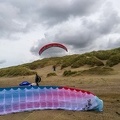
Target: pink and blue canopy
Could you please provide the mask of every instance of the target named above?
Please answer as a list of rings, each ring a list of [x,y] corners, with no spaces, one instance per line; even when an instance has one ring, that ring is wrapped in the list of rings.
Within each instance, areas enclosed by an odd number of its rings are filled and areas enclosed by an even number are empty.
[[[103,101],[96,96],[90,92],[78,89],[66,87],[58,86],[39,86],[41,87],[33,86],[29,86],[25,87],[18,87],[4,88],[0,88],[0,115],[2,115],[10,113],[14,113],[18,112],[35,110],[52,109],[60,109],[69,110],[86,111],[91,110],[102,111],[103,109]]]

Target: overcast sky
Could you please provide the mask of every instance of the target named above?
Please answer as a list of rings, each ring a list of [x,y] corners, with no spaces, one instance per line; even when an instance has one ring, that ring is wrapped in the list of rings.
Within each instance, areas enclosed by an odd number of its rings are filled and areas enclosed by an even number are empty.
[[[61,56],[75,54],[79,54],[87,52],[90,52],[94,50],[104,50],[113,48],[120,47],[120,0],[59,0],[61,1],[55,0],[0,0],[0,68],[18,65],[25,63],[31,62],[36,60],[48,57],[57,56]],[[68,52],[60,48],[53,48],[47,49],[40,57],[38,53],[41,46],[52,42],[57,42],[63,44],[68,48]]]

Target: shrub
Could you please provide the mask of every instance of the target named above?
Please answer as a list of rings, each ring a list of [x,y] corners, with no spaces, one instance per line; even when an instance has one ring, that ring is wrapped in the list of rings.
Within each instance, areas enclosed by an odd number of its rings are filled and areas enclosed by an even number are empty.
[[[103,60],[107,60],[112,56],[117,54],[120,53],[120,48],[115,48],[117,49],[107,50],[102,50],[95,52],[96,51],[92,52],[90,53],[98,58],[98,59]]]
[[[92,66],[103,66],[104,65],[103,62],[93,56],[93,57],[90,58],[90,57],[86,59],[85,64]]]
[[[52,76],[56,76],[56,73],[48,73],[47,76],[48,77]]]
[[[85,56],[81,55],[83,56],[78,56],[80,57],[76,58],[75,62],[70,66],[73,68],[77,68],[85,65],[96,66],[103,66],[104,65],[102,61],[101,61],[95,57],[93,56],[89,57],[84,55]]]
[[[74,55],[70,56],[64,57],[61,67],[61,69],[65,68],[66,67],[71,66],[71,63],[72,65],[75,61],[75,58],[79,55]]]
[[[29,70],[30,69],[23,67],[19,66],[17,67],[12,67],[8,68],[0,69],[0,77],[7,76],[20,76],[31,75],[37,73],[35,71]]]
[[[120,64],[120,52],[119,54],[111,56],[106,63],[106,65],[110,66],[111,67],[118,64],[119,62]]]
[[[73,75],[77,73],[77,71],[73,71],[69,70],[68,71],[64,71],[63,76],[69,76]]]
[[[110,73],[114,70],[112,68],[108,67],[95,67],[88,70],[85,70],[80,73],[85,74],[90,74],[101,75],[105,75],[112,74]]]
[[[110,56],[112,53],[109,51],[99,51],[92,54],[98,58],[98,59],[103,60],[107,60]]]

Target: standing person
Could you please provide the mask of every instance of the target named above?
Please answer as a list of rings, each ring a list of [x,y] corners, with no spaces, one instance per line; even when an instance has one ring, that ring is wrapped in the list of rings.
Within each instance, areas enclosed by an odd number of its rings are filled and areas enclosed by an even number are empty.
[[[53,65],[53,71],[56,71],[56,67],[57,66]]]
[[[41,77],[36,73],[35,80],[36,85],[39,86],[39,82],[41,81]]]

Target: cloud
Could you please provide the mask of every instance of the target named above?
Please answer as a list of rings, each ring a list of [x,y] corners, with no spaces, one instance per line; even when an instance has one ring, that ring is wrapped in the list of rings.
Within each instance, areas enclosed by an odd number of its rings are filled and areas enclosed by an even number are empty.
[[[2,0],[0,3],[0,15],[1,13],[0,20],[0,36],[3,37],[11,38],[12,40],[11,35],[14,39],[14,36],[18,33],[23,33],[31,31],[35,26],[44,25],[44,27],[45,27],[49,26],[50,28],[58,24],[61,24],[68,21],[71,17],[75,18],[77,17],[81,18],[84,17],[88,17],[92,15],[95,16],[96,12],[98,15],[99,13],[102,9],[103,5],[106,7],[104,7],[103,12],[99,19],[100,19],[100,23],[96,23],[97,26],[96,27],[94,22],[90,23],[91,22],[88,23],[89,20],[86,22],[87,24],[83,23],[86,25],[88,24],[89,25],[86,27],[92,26],[96,29],[98,29],[101,33],[102,34],[111,32],[110,30],[115,28],[120,20],[118,15],[115,10],[114,12],[110,4],[107,3],[104,5],[103,2],[104,4],[103,0],[96,1],[94,0],[65,0],[61,0],[61,2],[59,2],[55,0],[36,0],[36,2],[27,0],[25,1],[17,0],[5,0],[7,1]],[[108,7],[105,6],[107,6],[108,4]]]
[[[22,33],[28,32],[32,30],[32,28],[39,25],[50,26],[55,25],[57,24],[68,20],[70,16],[83,16],[87,15],[92,14],[97,10],[99,5],[100,6],[102,2],[102,0],[97,1],[93,0],[65,0],[61,0],[61,2],[59,2],[55,0],[39,0],[33,1],[27,0],[23,1],[19,0],[5,0],[7,1],[2,0],[0,3],[0,15],[1,13],[0,20],[0,36],[9,38],[11,36],[21,32]]]
[[[34,24],[34,20],[33,20],[35,16],[36,13],[34,9],[35,9],[35,5],[38,5],[36,4],[38,3],[34,4],[34,0],[33,2],[28,1],[30,0],[23,1],[17,0],[18,1],[14,0],[7,0],[5,1],[1,1],[0,4],[0,16],[1,14],[0,19],[0,36],[3,38],[8,38],[18,33],[24,33],[29,31],[33,28]],[[33,10],[32,8],[33,6]]]
[[[96,18],[93,18],[93,16],[79,17],[73,17],[69,18],[69,20],[64,22],[60,24],[55,26],[54,28],[49,30],[45,35],[45,38],[40,40],[39,41],[38,46],[36,46],[36,48],[35,52],[38,50],[37,47],[42,45],[42,43],[46,44],[52,42],[58,42],[63,43],[67,45],[75,52],[78,51],[78,52],[82,50],[83,49],[90,49],[93,47],[95,47],[95,43],[97,42],[98,39],[104,39],[102,38],[110,34],[116,34],[120,32],[118,31],[116,31],[116,26],[120,24],[120,18],[116,11],[110,11],[112,12],[107,12],[107,10],[109,11],[109,9],[108,8],[106,11],[106,13],[102,11],[99,15],[96,16]],[[98,45],[99,43],[99,42],[97,43]],[[102,44],[104,44],[103,42]],[[42,42],[43,41],[45,42]]]
[[[111,7],[109,6],[110,7],[105,7],[107,8],[103,9],[103,12],[99,19],[100,19],[100,24],[98,24],[97,28],[100,33],[103,34],[109,34],[115,32],[115,31],[117,27],[120,23],[120,17],[117,11],[113,10],[112,7],[112,5]]]
[[[49,0],[49,3],[48,0],[43,0],[42,6],[40,7],[38,11],[40,16],[40,19],[43,19],[44,23],[50,25],[50,26],[64,21],[68,20],[70,16],[84,16],[95,13],[97,8],[98,11],[99,7],[103,4],[101,4],[103,0],[96,1],[94,0],[88,0],[90,1],[86,0],[62,0],[59,2],[55,0]]]
[[[7,60],[0,60],[0,64],[4,64],[6,61]]]
[[[120,38],[118,39],[109,39],[107,47],[110,49],[113,48],[120,47]]]
[[[104,48],[108,48],[107,44],[108,45],[111,46],[111,44],[103,38],[109,39],[111,34],[117,35],[119,32],[117,26],[120,25],[120,16],[119,16],[117,11],[113,10],[112,7],[108,7],[107,4],[102,8],[101,12],[93,17],[93,15],[82,16],[70,17],[68,20],[56,25],[52,28],[48,30],[45,34],[45,38],[38,41],[38,42],[35,48],[34,47],[30,50],[34,53],[35,53],[39,50],[38,48],[42,47],[43,44],[46,44],[52,42],[57,42],[65,44],[67,46],[71,53],[79,53],[91,50],[97,46],[97,48],[100,48],[102,45]],[[56,53],[55,52],[51,50],[52,51],[47,51],[49,52],[44,55],[46,56],[52,53],[57,54],[58,54],[57,52]],[[111,47],[113,47],[117,46],[117,44],[113,44],[115,45]],[[103,44],[106,43],[106,46]],[[115,41],[114,41],[115,43],[117,42]],[[106,42],[103,41],[105,40]]]

